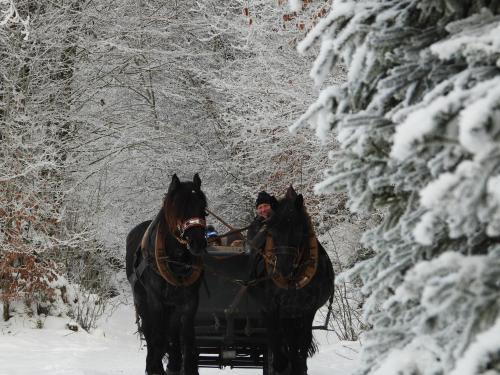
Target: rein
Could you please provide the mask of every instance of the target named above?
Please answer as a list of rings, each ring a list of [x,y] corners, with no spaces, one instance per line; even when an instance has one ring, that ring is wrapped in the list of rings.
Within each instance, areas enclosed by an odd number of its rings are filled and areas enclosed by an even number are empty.
[[[229,236],[236,233],[240,233],[250,228],[250,225],[247,226],[242,228],[232,230],[223,234],[212,237],[208,239],[208,242],[211,243],[215,242],[219,239]]]
[[[220,217],[207,208],[206,209],[207,213],[208,213],[213,216],[229,229],[229,231],[221,235],[214,236],[209,239],[208,240],[209,243],[215,242],[219,239],[229,236],[233,234],[240,233],[244,231],[250,229],[251,225],[241,228],[236,228],[232,226],[226,222]]]
[[[227,223],[221,218],[217,215],[207,208],[205,208],[206,212],[212,215],[213,216],[228,228],[228,229],[232,230],[236,229],[235,228],[231,226],[231,225]]]

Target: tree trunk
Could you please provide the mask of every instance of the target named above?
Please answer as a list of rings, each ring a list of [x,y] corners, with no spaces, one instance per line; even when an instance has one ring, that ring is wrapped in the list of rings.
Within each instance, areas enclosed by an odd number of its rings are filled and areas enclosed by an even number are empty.
[[[8,321],[10,318],[11,317],[9,313],[10,307],[10,305],[8,301],[4,301],[3,304],[3,319],[4,321]]]

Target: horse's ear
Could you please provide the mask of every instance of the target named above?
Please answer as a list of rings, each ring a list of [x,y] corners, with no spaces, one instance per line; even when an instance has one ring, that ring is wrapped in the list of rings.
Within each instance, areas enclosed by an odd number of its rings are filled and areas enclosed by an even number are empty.
[[[176,174],[175,173],[172,177],[172,179],[168,189],[168,193],[171,193],[177,189],[180,185],[180,181]]]
[[[295,202],[295,204],[297,208],[297,209],[301,209],[303,207],[304,201],[302,194],[298,194],[300,195],[297,195]]]
[[[194,187],[196,191],[200,191],[201,185],[201,180],[198,174],[199,173],[196,173],[193,178],[193,181]]]
[[[286,192],[285,198],[290,199],[294,199],[298,196],[297,195],[292,185],[290,185]]]
[[[273,196],[271,196],[271,201],[270,206],[271,204],[271,208],[273,211],[277,211],[276,210],[278,206],[278,202],[277,199]]]

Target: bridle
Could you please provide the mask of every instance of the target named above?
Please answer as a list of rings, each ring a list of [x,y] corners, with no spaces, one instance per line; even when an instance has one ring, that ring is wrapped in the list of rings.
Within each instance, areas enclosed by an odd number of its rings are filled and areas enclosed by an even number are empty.
[[[177,227],[178,230],[181,238],[184,238],[184,235],[186,231],[192,228],[196,227],[200,227],[205,229],[206,225],[206,221],[204,218],[198,217],[194,217],[187,219],[184,221],[180,221]]]
[[[184,237],[186,231],[192,228],[196,227],[200,227],[204,229],[206,228],[206,220],[201,217],[192,217],[185,220],[178,220],[175,230],[169,227],[171,233],[178,242],[184,245],[188,245],[188,241]]]

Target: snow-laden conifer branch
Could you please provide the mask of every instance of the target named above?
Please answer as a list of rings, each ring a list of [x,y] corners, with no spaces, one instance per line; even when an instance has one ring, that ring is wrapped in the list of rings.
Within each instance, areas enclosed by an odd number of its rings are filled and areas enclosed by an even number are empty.
[[[316,83],[323,83],[337,61],[348,68],[348,80],[340,89],[346,97],[325,100],[323,93],[293,127],[309,122],[323,139],[328,136],[328,128],[334,130],[343,152],[331,153],[333,163],[317,191],[345,190],[349,193],[351,209],[370,210],[379,205],[385,212],[383,223],[365,233],[363,243],[375,251],[375,257],[357,266],[350,274],[361,276],[368,298],[364,306],[364,316],[374,328],[365,335],[360,374],[396,374],[487,373],[488,369],[497,368],[499,346],[489,339],[499,315],[500,292],[494,275],[498,274],[500,226],[500,204],[498,190],[500,171],[500,80],[500,2],[494,0],[446,1],[344,1],[334,2],[331,14],[311,32],[298,47],[302,53],[320,40],[322,45],[311,72]],[[465,352],[471,362],[457,362]],[[332,102],[345,104],[341,111]],[[336,92],[325,88],[322,92]]]

